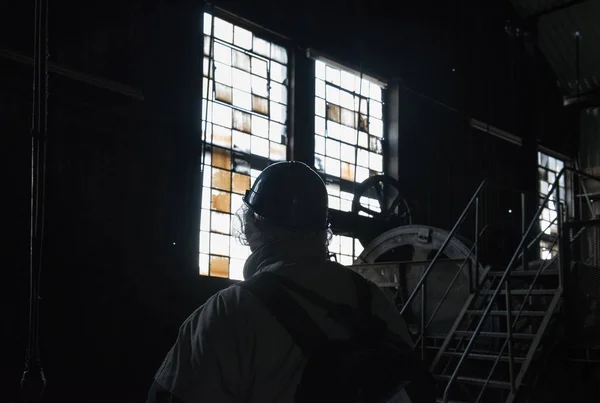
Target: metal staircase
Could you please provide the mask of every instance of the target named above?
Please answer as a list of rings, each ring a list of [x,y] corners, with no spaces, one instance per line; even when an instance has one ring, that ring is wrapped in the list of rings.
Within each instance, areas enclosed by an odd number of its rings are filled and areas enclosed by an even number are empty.
[[[462,265],[430,317],[426,317],[425,302],[427,279],[444,253],[444,249],[455,235],[470,213],[475,213],[475,240],[465,264],[473,258],[478,263],[478,252],[480,241],[487,227],[480,224],[479,200],[489,183],[483,181],[462,213],[445,242],[430,263],[402,308],[402,314],[413,313],[415,302],[420,303],[420,317],[415,346],[439,383],[439,402],[506,402],[523,401],[527,391],[535,386],[535,376],[551,348],[562,336],[564,329],[564,317],[565,281],[573,268],[567,251],[578,235],[563,229],[575,220],[574,215],[567,213],[565,200],[561,200],[557,186],[561,177],[567,175],[570,180],[585,178],[599,179],[577,170],[565,168],[559,174],[536,213],[526,227],[524,216],[522,222],[522,237],[507,265],[468,268],[469,293],[459,314],[445,337],[431,337],[428,333],[429,327],[459,275],[464,270]],[[556,251],[549,260],[529,259],[538,253],[539,241],[553,224],[559,228],[549,249]],[[539,218],[550,201],[557,206],[557,215],[547,228],[539,228]],[[583,221],[579,217],[578,226]]]

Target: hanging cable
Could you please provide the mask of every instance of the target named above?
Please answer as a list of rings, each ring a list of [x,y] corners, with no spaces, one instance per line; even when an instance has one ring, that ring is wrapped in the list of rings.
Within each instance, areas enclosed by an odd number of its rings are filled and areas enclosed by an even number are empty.
[[[33,93],[33,99],[31,133],[32,142],[31,175],[30,246],[29,254],[30,288],[29,326],[25,368],[21,382],[22,401],[27,402],[41,402],[46,383],[46,379],[41,365],[39,331],[39,295],[42,260],[44,225],[45,186],[46,159],[47,117],[48,83],[48,0],[35,0],[34,15],[34,44]]]

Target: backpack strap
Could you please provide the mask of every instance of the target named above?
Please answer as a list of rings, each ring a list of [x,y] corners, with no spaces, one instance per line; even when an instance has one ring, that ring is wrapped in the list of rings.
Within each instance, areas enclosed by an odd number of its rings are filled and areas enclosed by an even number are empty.
[[[309,356],[312,352],[317,350],[320,344],[328,340],[328,336],[311,317],[291,295],[285,291],[280,282],[281,276],[273,275],[268,272],[263,272],[252,276],[249,280],[236,284],[248,291],[261,301],[261,302],[285,329],[305,356]]]

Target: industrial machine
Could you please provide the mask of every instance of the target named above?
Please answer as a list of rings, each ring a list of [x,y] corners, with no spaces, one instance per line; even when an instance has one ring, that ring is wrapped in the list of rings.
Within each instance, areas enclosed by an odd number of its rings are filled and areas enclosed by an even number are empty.
[[[590,291],[589,279],[594,279],[596,290],[600,288],[600,267],[597,261],[590,263],[590,254],[581,253],[583,243],[590,250],[600,227],[600,220],[582,212],[569,215],[556,187],[552,187],[533,218],[527,220],[523,213],[520,230],[514,235],[514,247],[504,251],[505,261],[486,261],[486,257],[499,255],[485,253],[484,246],[494,242],[482,205],[487,191],[494,185],[485,181],[476,190],[452,229],[448,230],[412,223],[409,206],[402,196],[397,181],[387,176],[375,176],[357,186],[353,203],[353,212],[344,216],[332,215],[333,226],[337,233],[352,235],[360,240],[365,248],[351,268],[377,284],[389,294],[406,320],[415,342],[415,349],[429,366],[439,383],[439,402],[507,402],[524,401],[532,395],[545,363],[560,341],[564,340],[570,329],[587,329],[592,336],[600,330],[600,325],[588,324],[600,314],[600,309],[582,316],[574,306],[582,306],[581,297],[576,297],[584,283]],[[539,218],[550,202],[558,205],[558,212],[550,224],[559,228],[555,233],[539,226]],[[600,179],[566,167],[559,175],[568,175],[571,180],[600,181]],[[544,260],[539,259],[539,247],[542,236],[548,239],[548,233],[552,241]],[[379,201],[379,209],[368,208],[361,203],[366,195]],[[587,299],[600,305],[597,292]],[[598,347],[587,342],[586,351]]]

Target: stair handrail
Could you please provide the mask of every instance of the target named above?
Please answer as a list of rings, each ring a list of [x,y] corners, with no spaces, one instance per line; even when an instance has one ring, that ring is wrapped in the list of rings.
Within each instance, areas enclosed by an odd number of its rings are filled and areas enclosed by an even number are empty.
[[[480,184],[469,201],[467,205],[461,214],[440,248],[432,259],[418,282],[415,286],[411,294],[400,311],[400,314],[403,315],[412,302],[426,280],[437,261],[442,254],[449,243],[466,217],[471,207],[476,201],[484,188],[488,182],[488,179],[484,179]],[[474,269],[479,270],[476,266]]]
[[[559,184],[561,178],[569,171],[580,177],[586,177],[600,182],[600,178],[582,171],[569,167],[564,167],[556,177],[553,184],[551,186],[524,233],[500,280],[483,313],[462,355],[459,360],[451,377],[444,391],[443,400],[444,403],[448,403],[448,395],[450,388],[456,379],[463,364],[470,353],[475,341],[480,333],[484,323],[493,307],[494,302],[500,293],[508,277],[512,270],[514,264],[520,254],[534,226],[543,210],[548,204],[552,195]],[[560,203],[560,196],[555,202]],[[558,214],[561,214],[560,208]]]

